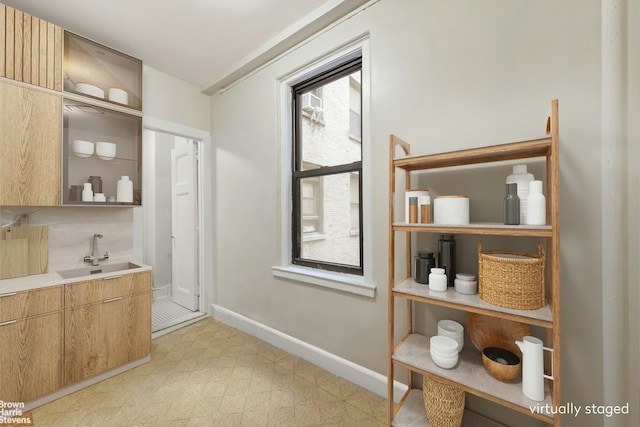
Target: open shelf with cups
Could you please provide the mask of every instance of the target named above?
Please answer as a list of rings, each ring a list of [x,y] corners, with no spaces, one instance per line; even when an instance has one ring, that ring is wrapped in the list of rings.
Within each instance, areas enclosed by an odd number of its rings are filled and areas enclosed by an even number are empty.
[[[111,205],[124,206],[141,204],[142,126],[142,61],[67,31],[64,34],[63,130],[62,205]],[[82,195],[86,183],[90,183],[92,196]]]
[[[410,154],[410,145],[394,135],[390,136],[389,176],[390,180],[389,202],[388,359],[388,424],[395,426],[412,425],[429,425],[422,394],[412,374],[417,374],[458,388],[466,392],[554,426],[561,426],[561,416],[530,409],[561,406],[559,233],[559,176],[558,103],[555,99],[551,104],[551,114],[546,124],[547,135],[543,137],[497,145],[450,152],[415,156]],[[458,224],[407,222],[406,217],[399,221],[401,211],[396,209],[396,177],[404,178],[404,191],[410,191],[412,174],[430,170],[451,168],[453,174],[469,171],[469,165],[541,158],[545,167],[546,225],[506,225],[495,222],[473,222]],[[461,294],[450,287],[445,291],[436,291],[412,278],[412,239],[421,233],[466,236],[497,236],[508,245],[526,239],[541,240],[545,244],[541,256],[543,283],[540,306],[533,309],[508,308],[488,301],[479,294]],[[487,317],[498,322],[512,322],[539,327],[547,346],[553,349],[551,360],[554,380],[545,381],[543,400],[532,400],[523,393],[521,377],[505,382],[496,379],[484,366],[482,352],[470,347],[462,350],[453,369],[444,369],[434,362],[429,338],[415,331],[413,322],[415,304],[425,304]],[[393,397],[393,388],[396,366],[408,370],[408,390],[396,406]],[[396,337],[396,297],[406,301],[407,332],[400,337]],[[474,425],[477,415],[465,411],[462,425]],[[402,248],[396,249],[396,238],[400,232],[404,236]],[[407,273],[401,278],[395,270],[403,264]],[[402,149],[404,155],[395,157],[398,146]],[[483,173],[472,169],[470,173]],[[403,253],[402,260],[395,258]],[[480,245],[477,256],[480,261]]]
[[[63,166],[62,171],[63,205],[141,205],[141,178],[142,120],[140,116],[130,115],[90,104],[83,101],[70,100],[65,98],[63,104]],[[121,194],[118,198],[118,183],[125,176],[132,184],[131,194]],[[82,197],[83,184],[93,182],[91,200]]]
[[[142,112],[142,61],[65,30],[64,35],[64,91],[71,94],[77,94],[92,100],[103,101],[114,106],[130,108]]]

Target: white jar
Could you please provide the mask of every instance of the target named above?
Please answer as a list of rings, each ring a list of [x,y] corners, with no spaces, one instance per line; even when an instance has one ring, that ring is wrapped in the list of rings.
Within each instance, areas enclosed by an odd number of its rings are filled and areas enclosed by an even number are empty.
[[[454,282],[455,291],[462,294],[472,295],[477,293],[477,281],[475,275],[461,273],[456,275]]]
[[[529,183],[529,194],[527,200],[527,225],[546,225],[546,199],[542,192],[542,181],[538,180],[534,180]]]
[[[95,193],[93,197],[93,201],[96,202],[106,202],[106,198],[104,194],[105,193]]]
[[[431,268],[431,271],[429,275],[429,289],[433,291],[437,291],[441,292],[443,291],[447,291],[447,277],[445,273],[445,268]]]
[[[527,165],[514,165],[512,174],[509,175],[506,180],[506,184],[515,183],[517,184],[517,194],[520,201],[520,224],[527,224],[527,199],[529,192],[529,183],[534,180],[533,174],[527,172]]]
[[[126,203],[133,203],[133,182],[129,180],[129,176],[122,176],[120,180],[118,180],[117,185],[117,202]]]
[[[92,184],[90,183],[84,183],[84,187],[82,193],[82,201],[85,202],[91,202],[93,201],[93,197]]]

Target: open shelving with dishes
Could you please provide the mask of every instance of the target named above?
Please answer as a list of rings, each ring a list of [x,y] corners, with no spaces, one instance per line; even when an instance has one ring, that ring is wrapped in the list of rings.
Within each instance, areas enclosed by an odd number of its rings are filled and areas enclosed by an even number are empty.
[[[142,61],[72,33],[64,31],[64,73],[62,175],[62,205],[140,205],[142,198],[141,190],[142,186]],[[96,200],[88,200],[82,197],[83,185],[90,181],[93,193],[102,193]],[[132,182],[123,185],[134,187],[125,197],[118,197],[118,182],[122,179]]]
[[[469,393],[555,426],[561,425],[561,416],[534,411],[529,407],[561,404],[560,395],[561,374],[560,363],[559,245],[559,191],[558,103],[555,99],[551,104],[551,114],[547,121],[546,136],[528,140],[464,150],[427,155],[411,156],[409,144],[394,135],[390,136],[389,246],[388,357],[388,423],[395,426],[410,425],[428,425],[422,394],[413,383],[413,373],[434,378],[443,383],[453,385]],[[544,162],[547,204],[545,225],[506,225],[496,222],[472,222],[462,225],[409,223],[396,220],[396,176],[404,174],[405,190],[410,190],[413,173],[452,168],[453,172],[467,169],[471,166],[541,158]],[[413,246],[411,242],[412,236],[423,233],[498,237],[518,240],[530,238],[543,240],[545,244],[544,265],[545,299],[542,307],[534,310],[523,310],[500,307],[484,300],[478,295],[459,294],[451,288],[444,292],[431,291],[429,287],[413,280],[411,264]],[[529,399],[523,394],[521,381],[506,383],[493,378],[485,369],[480,353],[472,349],[464,349],[460,354],[458,364],[452,369],[442,369],[431,360],[428,336],[416,333],[412,318],[415,304],[433,305],[468,313],[476,313],[498,319],[509,320],[539,327],[546,336],[546,345],[553,348],[553,361],[554,379],[546,382],[544,400],[540,402]],[[396,406],[393,399],[394,370],[397,365],[409,371],[408,390]],[[395,297],[407,301],[407,332],[398,340],[395,336],[396,308]],[[398,249],[398,253],[404,253],[406,276],[396,278],[396,256],[396,237],[397,233],[404,233],[406,250]],[[396,157],[397,146],[403,150],[404,156]],[[470,413],[464,417],[474,418],[478,415]]]

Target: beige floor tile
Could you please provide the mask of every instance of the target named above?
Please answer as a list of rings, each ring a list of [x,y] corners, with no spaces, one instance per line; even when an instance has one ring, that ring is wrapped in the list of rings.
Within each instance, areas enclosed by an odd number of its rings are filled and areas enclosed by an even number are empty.
[[[386,425],[386,400],[275,347],[218,321],[209,318],[153,340],[151,362],[33,410],[34,426],[68,427],[79,426],[101,427],[150,426],[223,427],[227,426],[286,427],[313,426],[373,427]]]

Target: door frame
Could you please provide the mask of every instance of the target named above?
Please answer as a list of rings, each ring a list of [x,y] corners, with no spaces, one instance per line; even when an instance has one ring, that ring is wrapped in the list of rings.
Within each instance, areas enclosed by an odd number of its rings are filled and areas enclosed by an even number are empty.
[[[198,261],[197,278],[199,285],[199,303],[198,312],[207,313],[206,300],[209,292],[213,293],[213,289],[207,289],[206,283],[213,283],[212,279],[213,273],[211,268],[207,269],[204,261],[206,256],[213,259],[212,246],[207,245],[205,220],[205,200],[203,196],[205,192],[204,179],[206,168],[210,167],[209,163],[203,160],[207,158],[206,149],[210,141],[210,132],[147,116],[143,116],[143,134],[147,131],[164,133],[186,138],[194,141],[197,146],[199,160],[197,170],[197,193],[196,198],[198,214],[197,225],[199,231],[196,235],[197,241]],[[151,207],[145,200],[149,200],[148,193],[150,177],[155,171],[155,166],[148,155],[143,155],[143,199],[141,217],[137,218],[134,212],[134,223],[142,223],[140,227],[136,227],[141,233],[134,232],[134,252],[138,258],[144,260],[149,251],[154,249],[147,247],[146,241],[147,229],[155,225],[155,216]],[[148,145],[151,141],[146,141],[143,135],[143,153],[153,152]]]

